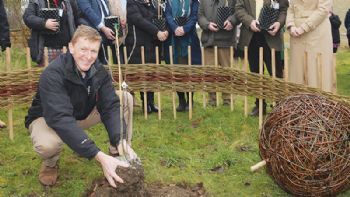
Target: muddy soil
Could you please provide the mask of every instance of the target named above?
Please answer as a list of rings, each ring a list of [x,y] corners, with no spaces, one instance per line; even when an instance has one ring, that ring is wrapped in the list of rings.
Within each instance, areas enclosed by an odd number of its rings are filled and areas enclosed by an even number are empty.
[[[112,188],[104,177],[95,180],[92,184],[87,190],[83,196],[86,197],[203,197],[207,196],[204,188],[202,183],[197,184],[193,186],[185,183],[181,183],[168,185],[163,185],[158,183],[150,184],[144,184],[144,174],[143,167],[138,164],[132,164],[132,166],[128,168],[117,167],[116,172],[124,181],[124,184],[118,183],[116,188]]]

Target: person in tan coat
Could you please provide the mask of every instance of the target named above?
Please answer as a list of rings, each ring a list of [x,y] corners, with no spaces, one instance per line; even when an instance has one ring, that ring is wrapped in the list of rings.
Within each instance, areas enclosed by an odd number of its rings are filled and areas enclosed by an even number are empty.
[[[331,9],[332,4],[331,0],[294,0],[290,2],[290,6],[287,12],[287,28],[290,34],[290,70],[289,77],[291,82],[308,85],[312,87],[317,87],[327,91],[332,91],[332,39],[330,22],[328,18],[328,14]],[[304,65],[305,51],[307,54],[307,73],[304,80]],[[320,72],[319,72],[316,65],[321,65],[322,68]]]

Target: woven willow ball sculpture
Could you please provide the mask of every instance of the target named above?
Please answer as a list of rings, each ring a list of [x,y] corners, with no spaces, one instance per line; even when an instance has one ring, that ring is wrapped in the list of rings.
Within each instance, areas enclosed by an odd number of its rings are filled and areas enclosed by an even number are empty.
[[[279,103],[267,117],[263,125],[260,135],[260,152],[261,156],[267,163],[267,172],[275,181],[281,187],[288,192],[296,196],[334,196],[350,187],[350,144],[349,140],[350,132],[350,110],[344,105],[321,96],[307,94],[303,94],[289,97]]]

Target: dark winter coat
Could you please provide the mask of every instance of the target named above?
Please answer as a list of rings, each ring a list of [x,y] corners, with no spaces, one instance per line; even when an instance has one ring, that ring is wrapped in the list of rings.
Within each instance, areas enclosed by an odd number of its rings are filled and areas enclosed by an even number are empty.
[[[38,63],[40,63],[42,59],[43,55],[44,43],[44,36],[40,33],[45,30],[46,30],[45,26],[46,20],[43,18],[38,16],[40,8],[46,8],[46,0],[30,0],[28,6],[25,10],[23,17],[24,23],[32,30],[30,40],[29,38],[28,44],[30,48],[32,60]],[[59,24],[62,25],[66,25],[70,38],[72,37],[75,31],[77,25],[81,23],[80,18],[80,14],[77,7],[75,0],[63,0],[66,6],[68,18],[68,24]],[[67,45],[69,43],[62,43],[62,47]]]
[[[340,43],[340,34],[339,29],[341,25],[341,22],[339,16],[332,13],[330,17],[329,17],[331,25],[332,31],[332,33],[333,43],[338,44]]]
[[[159,30],[156,25],[152,24],[152,19],[156,18],[156,14],[157,12],[154,6],[150,3],[148,4],[141,0],[127,0],[127,12],[128,30],[128,34],[126,38],[125,42],[128,52],[129,57],[132,50],[132,55],[130,59],[129,63],[134,63],[136,64],[141,63],[141,56],[140,47],[144,45],[145,51],[145,63],[155,63],[155,47],[158,41],[157,38],[157,34]],[[133,49],[134,44],[135,44],[135,48]]]
[[[350,40],[350,9],[349,9],[346,14],[344,22],[344,24],[347,30],[347,36]]]
[[[43,116],[48,126],[55,130],[58,136],[74,151],[82,156],[90,159],[94,157],[99,150],[94,143],[77,123],[77,120],[83,120],[88,116],[95,106],[100,114],[102,122],[107,130],[111,145],[115,145],[119,142],[120,134],[120,115],[119,111],[120,101],[113,86],[111,77],[102,64],[95,62],[91,67],[87,75],[88,79],[85,86],[82,80],[75,65],[72,55],[68,52],[67,54],[63,54],[50,63],[50,65],[45,69],[40,77],[38,91],[34,98],[31,106],[25,119],[25,126],[28,128],[32,121]]]
[[[0,45],[3,50],[7,47],[9,47],[11,46],[10,39],[9,28],[9,24],[7,18],[6,11],[4,7],[4,3],[3,0],[0,0]]]
[[[200,0],[200,5],[198,13],[198,23],[202,29],[201,42],[204,47],[211,47],[215,46],[222,47],[228,47],[235,46],[236,42],[236,26],[239,22],[236,17],[232,14],[228,19],[234,27],[232,30],[228,31],[224,30],[220,30],[217,32],[213,32],[208,29],[209,22],[217,23],[218,19],[217,15],[217,11],[219,7],[224,7],[228,1],[228,5],[233,11],[237,0],[215,0],[217,1],[211,0]]]
[[[242,24],[240,32],[240,36],[238,45],[238,49],[242,51],[244,50],[244,47],[249,46],[251,40],[254,34],[254,32],[250,29],[250,25],[252,21],[256,19],[256,0],[237,0],[235,8],[235,14],[238,20],[242,22]],[[279,15],[277,20],[280,24],[280,29],[275,36],[271,36],[269,33],[265,32],[263,33],[266,41],[269,47],[277,50],[275,51],[279,51],[283,50],[283,32],[282,30],[285,24],[287,15],[287,10],[289,6],[289,0],[276,0],[279,4]],[[271,0],[263,0],[265,6],[271,4]]]
[[[175,36],[175,31],[178,26],[175,21],[172,11],[172,9],[169,2],[166,3],[166,7],[164,15],[165,15],[168,27],[169,27],[169,37],[164,44],[164,54],[166,63],[168,64],[170,63],[169,50],[169,46],[173,46],[174,49],[179,47],[180,43],[185,40],[185,41],[190,40],[190,43],[188,43],[191,47],[191,60],[192,60],[191,64],[196,65],[201,64],[201,52],[199,39],[196,30],[196,25],[198,18],[199,0],[191,0],[191,11],[189,16],[188,21],[183,27],[185,34],[184,36],[180,37]],[[176,61],[177,57],[174,58],[174,63],[178,63]],[[176,54],[173,52],[174,56]]]

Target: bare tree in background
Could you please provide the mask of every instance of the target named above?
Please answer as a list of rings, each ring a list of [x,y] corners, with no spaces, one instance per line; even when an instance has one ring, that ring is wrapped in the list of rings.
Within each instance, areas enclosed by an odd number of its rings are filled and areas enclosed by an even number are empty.
[[[24,10],[28,4],[29,0],[4,0],[5,6],[7,13],[8,19],[10,26],[11,34],[11,38],[13,45],[16,45],[27,46],[27,38],[29,37],[30,33],[30,32],[23,22],[22,17]]]

